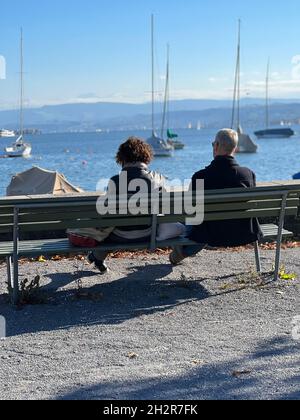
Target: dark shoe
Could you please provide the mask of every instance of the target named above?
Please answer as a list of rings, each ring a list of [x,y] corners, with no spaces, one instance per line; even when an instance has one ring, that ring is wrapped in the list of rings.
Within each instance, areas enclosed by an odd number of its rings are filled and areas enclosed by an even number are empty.
[[[90,264],[94,264],[97,269],[99,270],[101,275],[102,275],[106,274],[109,270],[107,266],[104,262],[97,259],[93,253],[92,251],[88,256],[87,258]]]
[[[174,247],[173,252],[170,254],[169,259],[172,265],[175,266],[179,265],[186,257],[184,256],[182,252],[182,248],[180,247]]]

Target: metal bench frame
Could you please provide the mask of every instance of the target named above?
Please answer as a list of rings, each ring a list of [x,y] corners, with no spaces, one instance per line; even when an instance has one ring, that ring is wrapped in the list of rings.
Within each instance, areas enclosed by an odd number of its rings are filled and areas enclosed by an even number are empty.
[[[14,205],[13,224],[13,249],[12,253],[6,256],[7,262],[7,270],[8,280],[13,287],[13,293],[12,300],[13,304],[17,304],[19,299],[19,271],[18,262],[20,255],[20,243],[22,244],[27,241],[20,242],[19,217],[20,210],[28,208],[32,209],[35,206],[31,204],[26,205],[22,203]],[[284,224],[286,213],[288,195],[292,192],[289,190],[276,190],[276,194],[280,194],[282,198],[277,237],[275,264],[274,278],[275,282],[278,278],[280,268],[281,254],[281,245],[283,236],[293,235],[291,233],[284,230]],[[183,245],[193,245],[195,243],[187,239],[186,241],[179,241],[177,239],[157,244],[156,236],[157,228],[159,221],[159,215],[158,211],[156,213],[151,215],[152,219],[152,232],[150,244],[143,244],[135,248],[155,250],[158,247],[171,246],[179,243]],[[260,254],[259,244],[257,241],[254,246],[256,267],[258,273],[262,273],[262,268]],[[81,252],[81,250],[71,246],[60,251],[59,249],[55,250],[55,254],[61,254],[77,252]],[[270,192],[263,192],[260,194],[264,197],[274,195],[274,191]],[[107,247],[108,250],[120,249],[120,246],[116,245],[116,247]],[[44,242],[46,245],[49,240],[42,240],[39,242]],[[133,249],[133,246],[129,245],[127,249]],[[226,192],[219,195],[226,197]],[[44,208],[50,207],[49,204],[45,204]],[[37,204],[36,207],[40,208],[42,204]],[[34,255],[30,253],[30,247],[27,254]],[[274,237],[274,235],[269,235],[269,237]],[[55,241],[59,244],[59,240]]]

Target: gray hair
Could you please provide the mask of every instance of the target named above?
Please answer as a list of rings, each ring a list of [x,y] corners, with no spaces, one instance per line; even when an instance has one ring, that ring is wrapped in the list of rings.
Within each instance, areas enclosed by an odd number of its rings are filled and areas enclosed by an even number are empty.
[[[231,129],[222,129],[217,133],[215,142],[224,150],[224,152],[231,154],[237,148],[239,140],[238,133],[235,131]]]

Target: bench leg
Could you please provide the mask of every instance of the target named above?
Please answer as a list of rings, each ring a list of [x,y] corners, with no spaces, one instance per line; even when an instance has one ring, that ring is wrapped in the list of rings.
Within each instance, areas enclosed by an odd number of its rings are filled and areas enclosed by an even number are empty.
[[[13,304],[16,305],[19,303],[19,269],[18,265],[19,255],[19,234],[18,221],[19,209],[15,207],[14,212],[14,219],[13,240],[14,244],[13,251]]]
[[[13,305],[17,305],[19,302],[19,273],[18,260],[18,256],[15,256],[13,260],[13,294],[12,298],[13,302],[12,301]]]
[[[260,254],[259,243],[257,242],[259,241],[255,242],[255,255],[256,265],[257,273],[262,273],[261,261]]]
[[[6,259],[7,267],[7,276],[9,289],[11,289],[13,287],[12,280],[12,259],[11,257],[7,257]]]
[[[274,277],[274,281],[277,281],[279,276],[281,257],[281,247],[283,236],[284,221],[285,217],[285,212],[287,200],[288,193],[285,193],[283,197],[282,203],[281,216],[280,214],[278,233],[276,250],[275,267]]]
[[[157,247],[157,243],[156,240],[157,235],[158,217],[155,213],[152,218],[152,224],[151,239],[150,250],[154,252]]]
[[[277,241],[276,253],[275,264],[274,281],[277,281],[279,276],[280,267],[281,257],[281,249],[282,237],[282,233],[281,235],[279,234]]]

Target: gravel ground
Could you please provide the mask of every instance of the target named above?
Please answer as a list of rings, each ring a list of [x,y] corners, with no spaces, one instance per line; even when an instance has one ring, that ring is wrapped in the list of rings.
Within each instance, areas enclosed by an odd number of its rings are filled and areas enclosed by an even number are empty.
[[[41,292],[47,301],[42,304],[16,310],[9,305],[5,293],[5,265],[0,265],[0,314],[7,318],[8,337],[0,343],[0,399],[140,399],[300,399],[300,341],[293,340],[291,323],[294,317],[300,314],[299,280],[281,280],[274,284],[265,284],[253,274],[254,257],[251,251],[204,251],[201,255],[174,269],[170,267],[166,256],[151,255],[132,259],[113,259],[109,261],[111,272],[102,278],[87,263],[69,260],[34,263],[23,262],[20,275],[31,279],[38,273],[41,277]],[[287,271],[300,274],[299,249],[283,250],[283,260]],[[263,263],[266,270],[272,269],[274,251],[262,251]],[[82,280],[79,294],[77,278]]]

